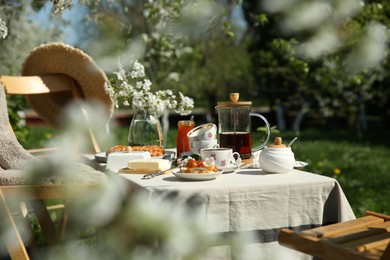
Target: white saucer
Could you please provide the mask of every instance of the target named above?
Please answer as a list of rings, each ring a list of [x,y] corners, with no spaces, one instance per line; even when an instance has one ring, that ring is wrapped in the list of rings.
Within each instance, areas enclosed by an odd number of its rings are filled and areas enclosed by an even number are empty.
[[[302,168],[308,165],[308,163],[306,162],[299,161],[295,161],[294,168]]]
[[[218,167],[218,169],[223,170],[224,173],[229,173],[234,172],[237,168],[238,170],[239,166],[234,164],[229,165],[224,167]]]

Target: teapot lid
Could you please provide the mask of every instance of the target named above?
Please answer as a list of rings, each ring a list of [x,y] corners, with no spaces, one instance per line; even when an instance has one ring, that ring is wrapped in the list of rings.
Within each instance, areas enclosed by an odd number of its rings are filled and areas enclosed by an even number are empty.
[[[268,147],[271,148],[284,148],[288,147],[286,145],[282,143],[282,138],[280,137],[275,137],[274,142],[274,144],[269,144]]]
[[[219,102],[217,103],[217,107],[232,107],[247,106],[251,106],[252,104],[252,102],[250,101],[242,101],[238,102],[239,97],[239,93],[230,93],[229,97],[230,97],[231,102]]]

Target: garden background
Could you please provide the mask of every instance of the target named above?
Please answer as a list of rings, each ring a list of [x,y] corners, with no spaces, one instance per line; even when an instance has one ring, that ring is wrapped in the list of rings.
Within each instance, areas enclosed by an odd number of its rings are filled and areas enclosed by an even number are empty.
[[[197,125],[206,122],[216,122],[215,106],[218,101],[227,101],[229,92],[240,92],[242,100],[253,100],[253,109],[265,115],[274,128],[273,137],[280,134],[286,142],[296,136],[300,138],[293,146],[296,159],[310,163],[304,170],[333,177],[339,181],[356,215],[360,217],[365,209],[390,214],[390,139],[389,128],[390,109],[389,94],[390,66],[388,53],[389,49],[390,3],[386,1],[357,1],[353,0],[333,1],[253,1],[206,0],[198,1],[103,1],[0,1],[0,22],[7,27],[0,42],[0,75],[19,75],[22,62],[32,49],[42,43],[53,41],[63,41],[81,49],[93,57],[109,76],[118,69],[118,59],[126,67],[126,62],[130,57],[138,59],[145,65],[154,90],[171,89],[192,97],[195,102],[194,116]],[[20,142],[27,148],[41,146],[61,132],[32,123],[28,105],[24,99],[9,99],[12,123]],[[133,111],[128,107],[119,107],[111,124],[118,144],[126,144],[128,127]],[[174,147],[177,121],[186,118],[167,111],[162,120],[169,129],[164,147]],[[254,124],[254,142],[260,142],[262,137],[261,126]]]

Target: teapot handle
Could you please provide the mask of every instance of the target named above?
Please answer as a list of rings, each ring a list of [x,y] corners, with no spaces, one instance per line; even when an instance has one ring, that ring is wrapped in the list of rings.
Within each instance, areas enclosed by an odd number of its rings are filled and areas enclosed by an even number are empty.
[[[252,148],[252,153],[260,150],[266,146],[269,140],[270,136],[270,128],[269,123],[264,116],[261,115],[257,113],[250,113],[250,116],[257,117],[261,118],[265,123],[266,124],[267,132],[267,136],[265,141],[260,145],[254,148]]]

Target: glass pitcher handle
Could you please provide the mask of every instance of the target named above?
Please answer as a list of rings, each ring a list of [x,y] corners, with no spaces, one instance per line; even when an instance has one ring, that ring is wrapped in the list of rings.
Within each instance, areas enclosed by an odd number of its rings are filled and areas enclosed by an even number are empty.
[[[261,119],[265,122],[267,131],[267,135],[266,139],[261,145],[254,148],[252,148],[252,152],[255,152],[260,150],[266,146],[269,140],[270,136],[270,128],[269,123],[264,116],[261,115],[257,113],[250,113],[250,116],[262,118]]]

